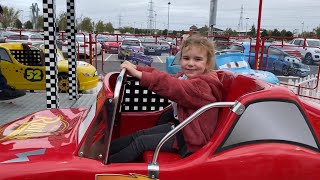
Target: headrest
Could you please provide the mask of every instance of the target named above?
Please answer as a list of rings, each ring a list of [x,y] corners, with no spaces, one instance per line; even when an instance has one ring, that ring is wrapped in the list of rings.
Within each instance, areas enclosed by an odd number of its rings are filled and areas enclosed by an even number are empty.
[[[237,74],[231,71],[225,70],[219,70],[218,72],[217,70],[218,77],[223,86],[222,93],[223,91],[223,101],[234,101],[236,100],[243,95],[252,92],[258,91],[264,89],[268,84],[260,80],[245,76],[246,75]]]

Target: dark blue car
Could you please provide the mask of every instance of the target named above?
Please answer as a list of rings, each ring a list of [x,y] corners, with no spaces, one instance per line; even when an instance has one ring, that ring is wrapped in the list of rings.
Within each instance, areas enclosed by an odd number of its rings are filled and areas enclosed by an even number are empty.
[[[290,75],[303,77],[307,76],[310,70],[309,66],[302,63],[301,64],[301,59],[298,58],[285,52],[279,47],[275,46],[271,46],[270,44],[266,43],[264,47],[264,51],[262,65],[262,69],[268,71],[272,72],[286,76]],[[237,50],[243,52],[245,56],[246,56],[251,67],[254,67],[255,59],[255,43],[251,43],[251,47],[249,42],[244,42],[240,44],[236,44],[232,45],[230,50],[235,51]],[[261,53],[260,51],[259,54]]]

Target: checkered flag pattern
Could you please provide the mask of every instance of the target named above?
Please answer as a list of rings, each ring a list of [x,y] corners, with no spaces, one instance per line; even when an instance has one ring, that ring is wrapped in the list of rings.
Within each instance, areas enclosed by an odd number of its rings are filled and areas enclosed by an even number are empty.
[[[56,24],[55,19],[56,21],[55,10],[55,0],[43,0],[43,18],[44,26],[43,24],[44,36],[45,57],[46,75],[46,89],[47,103],[47,107],[48,109],[55,108],[59,108],[58,85],[57,87],[58,78],[57,76],[58,72],[57,67],[57,59],[56,55],[57,51],[56,47]]]
[[[138,79],[133,77],[127,77],[127,83],[125,87],[124,96],[123,98],[121,111],[124,112],[147,112],[158,111],[162,110],[171,104],[168,99],[165,98],[158,95],[144,87],[140,86],[140,83]]]
[[[67,0],[67,21],[68,41],[68,58],[69,78],[69,99],[72,100],[77,100],[79,97],[78,93],[77,74],[77,64],[76,53],[76,49],[75,32],[76,34],[75,27],[75,0]]]

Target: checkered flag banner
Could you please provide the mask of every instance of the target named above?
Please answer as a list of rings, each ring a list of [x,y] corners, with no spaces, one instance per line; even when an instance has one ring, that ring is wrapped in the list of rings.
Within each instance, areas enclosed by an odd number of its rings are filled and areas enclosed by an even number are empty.
[[[67,17],[68,45],[68,55],[69,83],[69,99],[72,100],[77,100],[79,97],[78,93],[77,68],[76,49],[75,32],[76,34],[75,25],[75,0],[67,0]]]
[[[56,47],[56,24],[55,19],[56,21],[55,10],[55,0],[43,0],[43,18],[44,26],[43,24],[44,36],[45,57],[46,75],[46,87],[47,107],[48,109],[55,108],[59,108],[58,86],[57,85],[58,79],[57,74],[58,76],[57,63],[57,59],[56,55],[57,51]]]

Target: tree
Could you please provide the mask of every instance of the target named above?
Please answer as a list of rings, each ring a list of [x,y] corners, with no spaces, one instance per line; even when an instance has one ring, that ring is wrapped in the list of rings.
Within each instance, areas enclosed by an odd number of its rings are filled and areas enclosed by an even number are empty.
[[[200,28],[199,31],[201,35],[206,36],[208,35],[209,28],[206,24],[205,26]]]
[[[293,37],[294,35],[291,31],[287,31],[284,35],[284,36],[289,37]]]
[[[320,26],[319,26],[314,29],[316,36],[318,36],[319,38],[320,34]]]
[[[58,26],[60,31],[65,31],[67,28],[67,13],[65,12],[61,12],[59,15],[58,19],[57,20],[57,26]]]
[[[16,28],[21,29],[22,27],[22,22],[18,19],[16,19],[14,26]]]
[[[103,21],[100,20],[96,23],[95,28],[96,32],[99,33],[104,32],[106,30],[106,26],[104,25]]]
[[[16,22],[16,19],[18,19],[20,11],[16,11],[14,8],[10,8],[5,6],[3,8],[3,14],[2,27],[5,28],[9,27],[13,27],[15,22]]]
[[[105,30],[108,32],[113,33],[114,32],[114,28],[111,22],[108,22],[105,26]]]
[[[30,20],[24,23],[24,28],[27,29],[32,29],[33,27],[33,25],[31,21]]]
[[[236,30],[232,30],[231,28],[227,28],[224,33],[225,36],[237,36],[238,34]]]
[[[167,35],[168,30],[166,29],[165,28],[162,32],[162,35]]]
[[[88,32],[92,32],[93,30],[93,26],[91,18],[87,17],[85,17],[80,24],[80,27],[82,31]]]
[[[248,35],[252,37],[256,37],[256,29],[254,25],[255,24],[253,24],[249,32],[248,31]]]
[[[281,32],[281,36],[285,36],[285,35],[287,32],[284,28]]]
[[[262,38],[269,35],[266,29],[263,29],[262,33],[261,34],[261,38]]]
[[[134,29],[133,27],[125,26],[127,27],[119,28],[119,31],[122,33],[133,33]]]
[[[271,36],[281,36],[281,32],[278,31],[278,29],[274,29],[271,33]]]
[[[42,16],[38,16],[37,22],[38,20],[37,25],[37,27],[36,27],[38,30],[43,29],[43,24],[44,26],[43,20],[43,16],[41,15]]]

